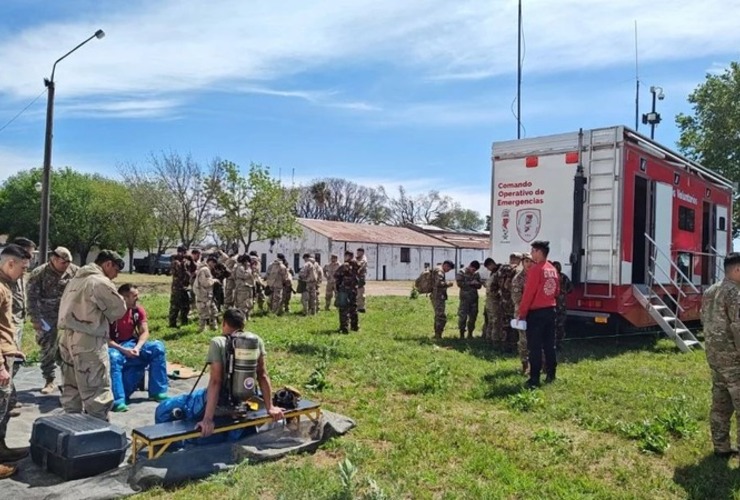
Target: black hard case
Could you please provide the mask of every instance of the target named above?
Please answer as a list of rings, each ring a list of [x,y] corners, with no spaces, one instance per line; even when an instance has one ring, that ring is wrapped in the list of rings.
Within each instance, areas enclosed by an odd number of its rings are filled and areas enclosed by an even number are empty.
[[[83,414],[66,414],[39,418],[34,422],[30,444],[32,461],[41,467],[67,480],[90,477],[118,467],[124,459],[127,445],[126,433],[123,429],[102,420]]]

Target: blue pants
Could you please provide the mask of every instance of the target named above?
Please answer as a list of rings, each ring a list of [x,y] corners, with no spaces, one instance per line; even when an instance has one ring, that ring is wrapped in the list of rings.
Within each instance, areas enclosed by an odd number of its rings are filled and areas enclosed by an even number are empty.
[[[155,410],[155,423],[160,423],[181,420],[191,421],[194,429],[197,423],[203,418],[205,412],[206,402],[206,395],[207,389],[203,388],[194,390],[191,394],[183,394],[169,399],[160,403]],[[250,427],[243,429],[238,429],[223,433],[215,434],[206,438],[199,438],[186,440],[184,444],[205,445],[238,441],[256,432],[255,427]],[[174,442],[169,449],[177,449]]]
[[[149,375],[148,392],[151,397],[168,392],[168,381],[166,364],[165,349],[162,341],[147,341],[142,347],[138,357],[128,358],[115,348],[109,348],[111,381],[115,405],[124,404],[135,390],[142,378],[147,367],[149,368]],[[136,347],[136,340],[132,339],[119,344],[123,347],[130,349]]]

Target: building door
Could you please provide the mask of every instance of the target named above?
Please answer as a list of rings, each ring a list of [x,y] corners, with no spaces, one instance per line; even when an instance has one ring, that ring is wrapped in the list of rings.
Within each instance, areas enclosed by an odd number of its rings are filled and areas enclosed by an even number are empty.
[[[715,234],[715,215],[716,211],[710,203],[704,201],[702,213],[702,242],[701,269],[702,267],[701,282],[702,285],[709,285],[715,280],[715,272],[716,260],[713,254],[713,248],[716,248]]]
[[[647,281],[647,271],[649,263],[649,250],[645,234],[650,234],[650,226],[651,220],[647,216],[650,212],[650,207],[649,184],[647,179],[640,176],[635,176],[634,202],[633,223],[632,284],[645,284]]]

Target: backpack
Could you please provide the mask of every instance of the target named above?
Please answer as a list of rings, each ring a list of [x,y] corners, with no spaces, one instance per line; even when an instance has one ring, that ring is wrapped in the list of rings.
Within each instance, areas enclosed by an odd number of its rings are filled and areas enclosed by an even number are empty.
[[[434,285],[433,276],[431,270],[427,269],[420,274],[417,278],[414,283],[414,288],[420,293],[425,294],[433,292],[433,283]]]

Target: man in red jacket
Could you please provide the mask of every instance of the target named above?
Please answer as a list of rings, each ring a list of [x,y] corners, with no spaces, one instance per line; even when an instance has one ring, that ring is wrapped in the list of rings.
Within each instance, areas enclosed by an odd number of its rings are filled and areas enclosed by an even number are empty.
[[[555,380],[556,372],[555,331],[555,312],[556,302],[559,292],[559,275],[557,271],[547,260],[549,252],[549,241],[534,241],[531,247],[531,254],[535,264],[529,269],[518,314],[519,320],[526,320],[527,343],[529,351],[530,377],[526,384],[530,388],[539,386],[542,367],[542,354],[544,349],[545,361],[546,382],[551,382]]]

